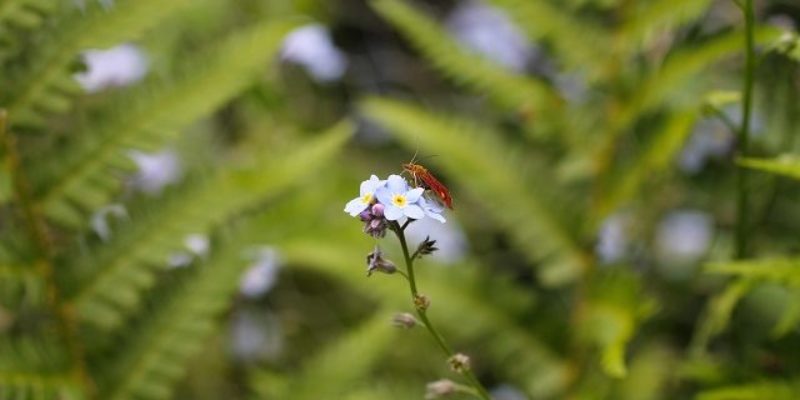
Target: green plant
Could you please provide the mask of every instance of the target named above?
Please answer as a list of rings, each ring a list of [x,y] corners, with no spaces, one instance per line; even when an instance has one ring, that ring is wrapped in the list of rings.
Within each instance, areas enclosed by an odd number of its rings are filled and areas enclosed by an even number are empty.
[[[294,132],[290,141],[268,147],[250,139],[225,151],[254,158],[253,163],[212,165],[212,156],[189,163],[184,182],[157,198],[132,194],[123,184],[134,167],[126,152],[133,150],[148,151],[170,145],[196,156],[213,149],[203,134],[187,133],[187,128],[259,83],[286,32],[297,23],[286,17],[267,22],[254,21],[177,63],[173,70],[83,112],[87,118],[73,121],[67,138],[55,123],[61,114],[75,109],[77,100],[85,97],[71,76],[80,51],[134,39],[190,6],[188,2],[123,1],[106,8],[93,2],[84,8],[50,5],[46,2],[14,1],[3,3],[2,34],[5,42],[37,41],[37,47],[11,47],[4,55],[2,110],[0,120],[5,186],[3,200],[2,256],[3,313],[11,312],[12,326],[4,328],[0,345],[0,398],[38,399],[137,398],[169,398],[189,359],[216,329],[218,315],[228,307],[244,267],[248,265],[243,252],[256,243],[245,217],[285,201],[304,178],[332,160],[352,131],[346,122],[317,137],[303,139]],[[214,238],[208,259],[196,258],[189,271],[169,271],[168,256],[182,249],[185,236],[192,233],[210,235]],[[89,223],[89,216],[114,200],[128,209],[128,223],[114,225],[111,237],[98,238]],[[26,15],[32,19],[18,27]]]

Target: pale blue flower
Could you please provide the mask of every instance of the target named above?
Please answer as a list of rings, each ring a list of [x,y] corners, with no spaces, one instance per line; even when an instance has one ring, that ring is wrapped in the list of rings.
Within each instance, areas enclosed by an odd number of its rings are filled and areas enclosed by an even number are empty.
[[[371,175],[370,179],[362,182],[360,186],[360,195],[346,204],[344,211],[354,217],[359,215],[363,211],[367,209],[375,200],[375,193],[377,189],[383,187],[387,181],[381,180],[376,175]]]
[[[426,199],[423,195],[419,200],[418,204],[423,210],[426,215],[431,218],[442,223],[446,223],[446,219],[441,215],[444,210],[444,207],[435,201]]]
[[[404,217],[415,219],[422,219],[425,215],[423,209],[417,204],[422,197],[423,188],[418,188],[410,189],[405,179],[398,175],[390,175],[388,179],[385,187],[380,187],[375,193],[380,203],[384,204],[385,208],[384,213],[386,219],[390,221],[394,221]]]

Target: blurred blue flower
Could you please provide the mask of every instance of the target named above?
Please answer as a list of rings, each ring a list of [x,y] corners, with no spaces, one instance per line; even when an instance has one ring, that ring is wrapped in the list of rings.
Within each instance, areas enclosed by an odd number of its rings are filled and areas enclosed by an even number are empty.
[[[467,1],[461,3],[447,18],[447,27],[463,45],[514,71],[522,72],[536,52],[527,40],[525,35],[521,30],[503,10],[489,5],[482,1]]]
[[[310,24],[297,28],[286,37],[282,52],[282,58],[287,61],[301,65],[317,81],[323,83],[335,81],[341,78],[346,71],[348,63],[346,55],[336,47],[327,28],[318,24]]]
[[[138,170],[131,182],[132,187],[151,195],[156,195],[160,194],[164,187],[177,182],[182,178],[182,170],[181,161],[177,153],[169,148],[155,153],[147,153],[137,150],[131,150],[127,153],[137,166]]]
[[[344,211],[355,217],[367,209],[375,200],[375,193],[377,189],[382,187],[386,184],[386,180],[380,180],[377,176],[372,175],[369,180],[363,181],[360,186],[360,195],[346,204]]]
[[[83,52],[83,57],[87,68],[85,72],[78,73],[74,77],[83,88],[89,93],[95,93],[107,88],[127,86],[139,81],[148,73],[148,59],[144,52],[135,45],[126,43],[107,49],[91,49]]]
[[[424,188],[418,188],[410,189],[405,179],[398,175],[390,175],[387,181],[387,185],[378,189],[375,194],[380,202],[385,206],[384,214],[386,219],[390,221],[397,220],[405,216],[414,219],[421,219],[426,215],[422,208],[417,203],[421,200]]]

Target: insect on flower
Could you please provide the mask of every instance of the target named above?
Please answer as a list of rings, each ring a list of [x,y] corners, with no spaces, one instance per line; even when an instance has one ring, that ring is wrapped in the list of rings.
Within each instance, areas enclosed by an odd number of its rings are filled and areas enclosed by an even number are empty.
[[[431,191],[437,195],[438,197],[448,208],[453,209],[452,202],[452,198],[447,187],[443,184],[423,166],[416,163],[412,160],[412,161],[403,165],[403,169],[412,175],[416,183],[418,178],[421,182],[420,186]]]

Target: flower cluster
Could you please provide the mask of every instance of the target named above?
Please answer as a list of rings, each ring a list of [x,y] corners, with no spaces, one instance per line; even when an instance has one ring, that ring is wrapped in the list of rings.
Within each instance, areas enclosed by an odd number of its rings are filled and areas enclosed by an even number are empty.
[[[437,202],[427,199],[424,195],[425,190],[421,187],[410,187],[407,181],[399,175],[390,175],[387,180],[382,180],[373,174],[370,179],[361,183],[359,196],[346,204],[344,211],[354,217],[358,216],[365,224],[364,231],[374,237],[384,237],[389,221],[395,221],[405,218],[417,220],[428,217],[444,223],[446,219],[441,215],[443,208]]]

